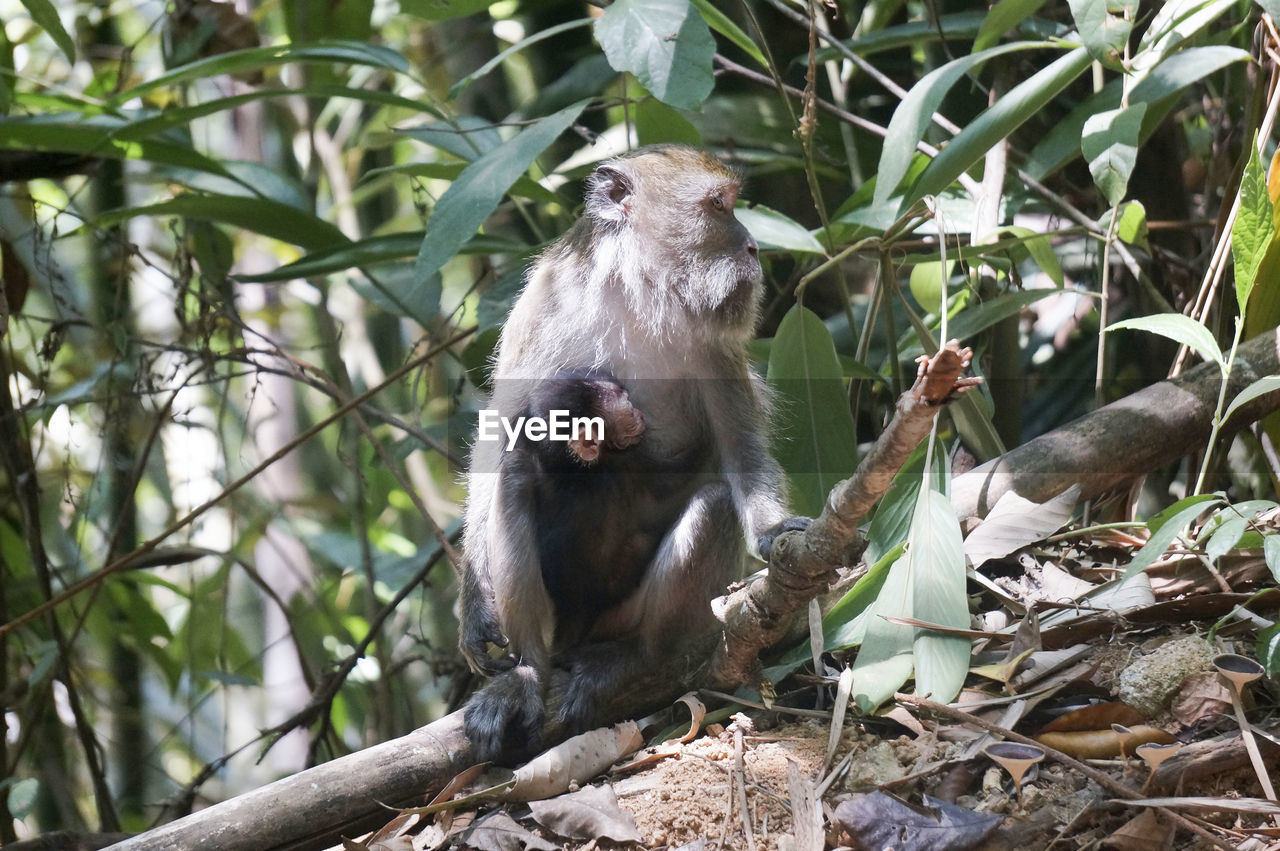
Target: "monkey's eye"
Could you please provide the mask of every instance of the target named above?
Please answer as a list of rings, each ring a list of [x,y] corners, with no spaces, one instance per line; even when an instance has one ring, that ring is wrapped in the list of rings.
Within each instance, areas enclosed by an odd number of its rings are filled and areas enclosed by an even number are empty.
[[[719,195],[715,195],[710,198],[710,202],[713,208],[718,211],[724,211],[726,207],[723,196]]]

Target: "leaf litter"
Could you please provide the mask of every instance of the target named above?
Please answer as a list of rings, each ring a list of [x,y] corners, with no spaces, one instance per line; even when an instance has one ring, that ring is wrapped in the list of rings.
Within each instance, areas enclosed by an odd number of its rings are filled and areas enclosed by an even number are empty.
[[[640,750],[634,727],[605,728],[585,743],[540,759],[539,783],[514,796],[492,773],[442,794],[462,809],[408,809],[363,841],[349,840],[344,848],[395,851],[434,849],[759,849],[763,851],[819,851],[836,848],[952,849],[1105,848],[1117,849],[1274,847],[1280,832],[1280,807],[1263,792],[1280,761],[1280,726],[1273,711],[1280,692],[1267,675],[1243,688],[1240,705],[1260,761],[1252,759],[1233,710],[1233,694],[1210,662],[1222,653],[1253,655],[1280,602],[1264,551],[1279,524],[1276,510],[1261,511],[1242,529],[1229,526],[1211,560],[1205,546],[1223,537],[1228,505],[1174,541],[1146,570],[1120,583],[1130,558],[1147,542],[1142,530],[1049,535],[1058,528],[1061,506],[1054,506],[1027,536],[1007,517],[974,550],[984,562],[968,587],[980,603],[968,639],[973,649],[965,690],[949,708],[903,694],[866,716],[848,701],[848,667],[855,649],[823,653],[821,675],[801,673],[779,683],[774,709],[746,708],[730,722],[714,701],[698,738],[654,744]],[[985,753],[999,741],[1021,742],[1046,754],[1020,771],[1021,799],[1011,776]]]

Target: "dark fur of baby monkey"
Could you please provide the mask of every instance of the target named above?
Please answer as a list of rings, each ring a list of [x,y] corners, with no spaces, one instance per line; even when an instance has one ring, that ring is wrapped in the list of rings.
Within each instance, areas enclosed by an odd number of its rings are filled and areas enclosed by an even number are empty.
[[[568,440],[538,440],[528,429],[509,440],[477,439],[471,459],[465,520],[460,647],[472,668],[492,678],[465,708],[465,730],[478,760],[510,758],[530,753],[540,744],[547,674],[567,648],[575,650],[558,722],[570,733],[618,720],[601,716],[601,700],[633,674],[659,662],[675,637],[706,627],[713,616],[708,602],[742,574],[750,540],[766,548],[785,520],[780,467],[768,452],[765,399],[745,353],[756,324],[762,283],[757,244],[733,214],[740,183],[735,172],[709,154],[679,145],[646,147],[601,164],[587,181],[583,218],[536,261],[499,340],[490,409],[508,422],[561,414],[602,420],[605,433]]]

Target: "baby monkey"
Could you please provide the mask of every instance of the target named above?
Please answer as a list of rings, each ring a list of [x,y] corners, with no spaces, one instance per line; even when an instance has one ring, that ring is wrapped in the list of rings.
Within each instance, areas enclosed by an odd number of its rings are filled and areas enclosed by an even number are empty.
[[[750,541],[765,550],[785,521],[780,468],[767,449],[765,400],[747,359],[762,288],[757,243],[733,214],[740,183],[735,172],[710,155],[682,145],[650,146],[602,163],[587,180],[584,216],[535,262],[498,342],[491,408],[508,421],[560,412],[603,420],[605,434],[559,442],[533,439],[528,431],[516,443],[478,439],[472,454],[465,519],[460,648],[473,669],[493,677],[465,709],[465,729],[478,760],[528,753],[540,743],[548,671],[562,663],[570,678],[558,720],[572,733],[618,719],[601,717],[601,700],[630,676],[657,663],[679,634],[704,628],[713,616],[708,602],[741,574]]]

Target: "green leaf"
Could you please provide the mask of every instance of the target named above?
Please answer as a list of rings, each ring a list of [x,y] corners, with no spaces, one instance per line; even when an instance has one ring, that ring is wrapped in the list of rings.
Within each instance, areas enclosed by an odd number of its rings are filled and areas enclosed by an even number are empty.
[[[413,163],[370,169],[362,175],[360,182],[365,183],[383,175],[403,175],[455,181],[467,166],[467,162],[429,162],[427,163]],[[512,185],[507,194],[527,198],[546,204],[559,204],[567,207],[565,200],[533,179],[522,174]]]
[[[694,6],[702,16],[709,26],[726,38],[763,67],[768,68],[768,62],[761,50],[749,36],[739,28],[735,22],[714,6],[710,0],[691,0]]]
[[[1133,19],[1137,5],[1136,0],[1069,0],[1069,6],[1082,38],[1092,58],[1116,70],[1121,70],[1121,58],[1133,25]]]
[[[436,203],[419,250],[415,266],[416,284],[408,299],[414,303],[439,304],[439,283],[435,275],[479,229],[517,179],[527,171],[537,157],[576,119],[589,101],[582,100],[524,129],[512,139],[489,151],[467,166]]]
[[[1009,225],[997,228],[992,235],[1008,234],[1016,238],[1018,244],[1024,247],[1031,258],[1044,273],[1059,287],[1064,286],[1064,276],[1060,263],[1048,237],[1025,227]],[[984,255],[989,247],[985,244],[977,247]]]
[[[95,227],[106,227],[141,215],[154,216],[178,216],[226,223],[312,250],[331,247],[337,243],[349,242],[339,229],[313,215],[273,200],[261,198],[188,193],[160,203],[107,211],[93,221]]]
[[[831,487],[852,474],[856,466],[856,435],[843,379],[843,371],[828,329],[817,314],[797,304],[783,317],[771,348],[767,380],[776,395],[776,418],[773,443],[774,454],[788,475],[791,486],[791,506],[797,513],[815,517],[820,513]]]
[[[953,60],[927,74],[913,86],[895,110],[888,127],[877,172],[877,182],[871,206],[877,206],[885,202],[893,193],[907,172],[917,147],[930,124],[933,113],[939,108],[950,89],[976,65],[993,57],[1016,51],[1046,48],[1054,45],[1048,42],[1019,42],[1000,46]]]
[[[1040,111],[1061,91],[1089,68],[1092,61],[1086,49],[1082,47],[1071,51],[1016,86],[965,128],[932,161],[910,189],[899,208],[900,215],[926,195],[938,195],[970,167],[985,157],[987,151]]]
[[[1263,395],[1280,390],[1280,376],[1270,375],[1256,380],[1241,391],[1230,403],[1222,415],[1222,421],[1226,422],[1238,408]]]
[[[735,209],[735,216],[748,230],[761,248],[813,254],[825,254],[823,247],[807,229],[784,214],[762,205],[756,205],[750,208],[740,207]]]
[[[1147,522],[1152,534],[1148,541],[1134,556],[1118,581],[1122,586],[1126,581],[1152,564],[1167,551],[1169,547],[1191,521],[1213,503],[1221,502],[1220,497],[1212,494],[1202,494],[1182,499]]]
[[[916,301],[927,310],[937,313],[941,308],[948,281],[956,265],[956,261],[947,262],[945,271],[941,261],[928,261],[915,265],[911,270],[909,280],[909,288]]]
[[[201,59],[176,68],[115,95],[106,102],[107,108],[118,108],[132,100],[157,89],[196,79],[206,79],[212,76],[250,72],[293,62],[324,63],[339,63],[370,66],[406,74],[410,66],[404,56],[388,48],[354,41],[337,41],[293,44],[238,50]]]
[[[1109,332],[1121,329],[1145,330],[1174,340],[1195,350],[1206,360],[1213,360],[1225,374],[1226,366],[1222,352],[1211,332],[1200,323],[1183,314],[1167,313],[1133,318],[1114,323],[1106,330]]]
[[[714,82],[712,66],[715,44],[706,22],[687,0],[615,0],[596,21],[595,34],[613,69],[633,73],[645,87],[662,101],[678,108],[698,109],[712,90]]]
[[[1255,655],[1259,662],[1264,668],[1268,676],[1275,677],[1280,671],[1280,622],[1258,632],[1255,644]]]
[[[918,496],[925,456],[925,445],[923,441],[913,452],[895,475],[889,488],[876,507],[867,532],[868,547],[864,555],[868,562],[878,562],[896,546],[905,544],[910,528],[911,519]]]
[[[930,488],[923,490],[913,522],[906,556],[912,573],[913,617],[940,626],[968,629],[970,622],[966,590],[966,573],[961,530],[953,506],[945,495]],[[913,643],[917,694],[929,694],[932,700],[948,704],[959,694],[969,667],[970,643],[968,638],[917,627]]]
[[[1267,566],[1276,582],[1280,584],[1280,533],[1273,533],[1266,536],[1263,543],[1264,557]]]
[[[977,53],[997,43],[1006,32],[1019,26],[1029,17],[1037,12],[1046,0],[999,0],[990,10],[984,19],[972,46],[971,53]]]
[[[696,146],[703,146],[703,138],[700,132],[687,118],[674,108],[653,97],[645,97],[636,104],[634,111],[637,139],[641,145],[660,143],[680,143]]]
[[[1148,249],[1148,232],[1145,206],[1139,201],[1135,200],[1119,205],[1120,218],[1116,226],[1116,236],[1124,242],[1144,249]],[[1105,232],[1109,227],[1110,211],[1099,219],[1099,225]]]
[[[132,140],[146,138],[189,123],[198,118],[234,109],[247,103],[285,96],[301,96],[327,99],[346,98],[437,115],[439,111],[425,101],[415,100],[376,90],[337,86],[309,86],[297,89],[261,89],[224,98],[219,98],[184,107],[169,107],[145,117],[132,120],[120,128],[113,136],[118,139]]]
[[[56,8],[50,0],[21,0],[22,4],[27,10],[34,22],[50,36],[70,63],[74,63],[76,59],[76,50],[74,41],[63,26]]]
[[[1136,161],[1141,125],[1147,104],[1138,103],[1126,108],[1106,111],[1089,117],[1084,124],[1081,142],[1081,149],[1097,186],[1113,208],[1125,198],[1128,183]]]
[[[1211,562],[1215,563],[1234,548],[1239,542],[1246,529],[1247,521],[1244,517],[1231,517],[1223,521],[1213,533],[1205,547],[1205,555]]]
[[[850,693],[861,711],[869,713],[892,696],[910,677],[915,664],[913,649],[915,629],[905,624],[889,622],[885,617],[912,617],[912,597],[909,555],[905,554],[891,566],[876,600],[869,610],[861,647],[853,666],[853,685]]]
[[[1258,270],[1269,246],[1275,237],[1273,204],[1268,194],[1267,179],[1256,145],[1251,145],[1251,154],[1241,179],[1239,209],[1231,233],[1237,303],[1241,313],[1245,313]]]
[[[1239,48],[1223,45],[1211,45],[1185,49],[1169,57],[1150,70],[1141,80],[1134,85],[1130,93],[1130,103],[1150,103],[1172,95],[1235,62],[1251,61],[1248,52]]]
[[[114,133],[124,125],[116,118],[107,116],[87,117],[77,114],[63,114],[54,116],[22,117],[6,117],[0,124],[0,149],[72,152],[111,159],[137,159],[198,170],[226,177],[233,176],[221,163],[196,152],[188,146],[153,140],[131,141],[114,138]]]

